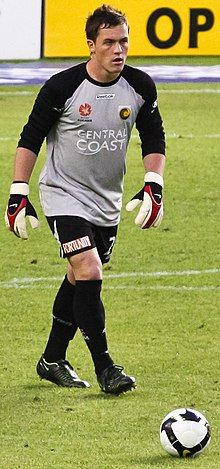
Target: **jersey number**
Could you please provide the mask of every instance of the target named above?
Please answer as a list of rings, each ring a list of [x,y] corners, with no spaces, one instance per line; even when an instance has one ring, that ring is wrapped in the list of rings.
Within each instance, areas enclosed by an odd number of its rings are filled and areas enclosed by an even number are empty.
[[[115,241],[116,237],[114,236],[113,236],[109,238],[109,244],[110,242],[109,248],[104,254],[105,258],[108,259],[109,259],[110,255],[111,255],[112,251]]]

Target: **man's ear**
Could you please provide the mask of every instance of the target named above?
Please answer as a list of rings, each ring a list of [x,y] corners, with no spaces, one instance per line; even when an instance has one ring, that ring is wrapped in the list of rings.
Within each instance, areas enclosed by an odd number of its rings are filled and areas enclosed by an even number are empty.
[[[93,40],[89,39],[87,40],[87,44],[89,48],[90,54],[93,54],[95,51],[95,44]]]

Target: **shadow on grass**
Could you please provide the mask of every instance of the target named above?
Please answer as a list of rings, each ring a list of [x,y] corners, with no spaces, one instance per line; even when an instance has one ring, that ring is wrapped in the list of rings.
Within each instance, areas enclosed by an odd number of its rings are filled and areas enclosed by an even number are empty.
[[[109,400],[116,399],[127,399],[132,396],[133,398],[133,393],[131,392],[121,393],[123,394],[117,395],[107,394],[101,391],[96,392],[98,393],[94,393],[86,394],[84,397],[89,400],[93,400],[98,398],[99,399],[105,399]]]
[[[171,458],[165,454],[164,455],[150,456],[145,456],[139,457],[135,459],[131,459],[130,461],[127,461],[129,468],[129,464],[133,465],[133,464],[137,466],[138,464],[141,465],[145,466],[146,468],[149,467],[153,466],[156,467],[162,467],[166,465],[166,463],[167,463],[171,462]]]
[[[184,459],[176,457],[169,456],[168,454],[164,453],[164,455],[160,454],[151,456],[148,455],[135,458],[136,459],[132,458],[126,461],[125,457],[124,459],[123,457],[123,463],[127,462],[127,467],[139,467],[152,468],[150,467],[166,468],[177,467],[177,465],[181,465],[186,464],[193,464],[194,459],[192,458],[188,458]]]
[[[71,387],[60,387],[47,382],[43,383],[39,382],[41,383],[21,385],[21,388],[31,391],[51,391],[54,393],[57,389],[57,391],[62,392],[74,393],[74,398],[78,398],[82,399],[83,398],[87,400],[108,399],[106,400],[117,399],[122,399],[132,395],[134,393],[128,392],[124,393],[119,395],[120,396],[115,395],[107,394],[99,390],[96,392],[90,390],[92,389],[74,388],[76,387],[69,388]]]

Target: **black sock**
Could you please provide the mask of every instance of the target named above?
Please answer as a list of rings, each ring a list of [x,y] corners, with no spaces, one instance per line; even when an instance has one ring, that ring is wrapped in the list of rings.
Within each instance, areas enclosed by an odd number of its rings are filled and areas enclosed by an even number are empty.
[[[113,364],[113,362],[109,355],[105,330],[104,308],[100,298],[102,280],[94,280],[88,281],[80,280],[76,281],[74,301],[74,314],[75,320],[82,333],[91,354],[95,367],[96,374],[99,375],[103,369]]]
[[[66,352],[69,342],[74,336],[77,330],[77,326],[74,320],[73,315],[73,302],[75,291],[75,287],[68,280],[66,275],[62,283],[54,301],[53,310],[53,320],[52,327],[46,348],[44,354],[45,360],[49,362],[53,362],[61,359],[65,359]]]
[[[101,299],[100,297],[99,307],[99,311],[103,321],[105,327],[105,309]]]

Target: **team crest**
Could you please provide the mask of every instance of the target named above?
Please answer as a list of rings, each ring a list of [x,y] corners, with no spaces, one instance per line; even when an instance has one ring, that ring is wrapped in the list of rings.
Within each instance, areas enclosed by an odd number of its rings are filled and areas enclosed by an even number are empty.
[[[127,107],[121,107],[119,114],[121,118],[121,119],[125,120],[129,118],[131,114],[131,108]]]
[[[92,108],[90,104],[86,103],[85,104],[81,104],[79,108],[79,112],[81,116],[86,117],[90,115],[92,111]]]

